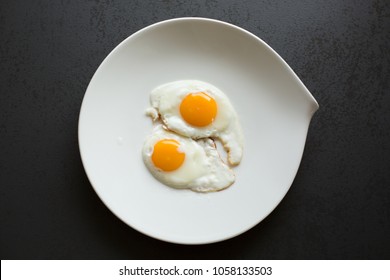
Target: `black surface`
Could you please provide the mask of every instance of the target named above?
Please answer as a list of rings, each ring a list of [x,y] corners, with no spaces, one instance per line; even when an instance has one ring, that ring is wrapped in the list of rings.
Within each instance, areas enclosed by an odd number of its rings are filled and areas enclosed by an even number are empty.
[[[390,253],[390,28],[390,2],[366,0],[355,1],[166,1],[1,1],[0,8],[0,200],[0,254],[2,259],[145,259],[149,258],[198,259],[390,259]],[[253,229],[233,239],[216,244],[197,246],[176,245],[159,241],[140,234],[117,219],[100,201],[87,179],[80,160],[77,138],[78,114],[85,90],[94,72],[105,57],[118,43],[139,29],[158,21],[183,16],[200,16],[218,19],[238,25],[258,35],[280,54],[294,70],[319,102],[320,108],[312,120],[302,161],[298,174],[287,196],[271,215]]]

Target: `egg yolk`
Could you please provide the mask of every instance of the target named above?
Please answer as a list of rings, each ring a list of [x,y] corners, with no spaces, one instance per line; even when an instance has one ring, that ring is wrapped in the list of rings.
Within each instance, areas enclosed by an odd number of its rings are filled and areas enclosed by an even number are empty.
[[[212,123],[216,117],[217,111],[217,104],[215,100],[204,92],[198,92],[196,93],[191,93],[186,96],[181,103],[180,108],[180,112],[183,119],[189,124],[198,127],[203,127],[208,125]]]
[[[152,160],[155,166],[160,169],[167,172],[176,170],[181,166],[185,158],[185,153],[179,151],[178,149],[180,145],[179,142],[173,139],[166,139],[158,141],[155,145],[152,156]]]

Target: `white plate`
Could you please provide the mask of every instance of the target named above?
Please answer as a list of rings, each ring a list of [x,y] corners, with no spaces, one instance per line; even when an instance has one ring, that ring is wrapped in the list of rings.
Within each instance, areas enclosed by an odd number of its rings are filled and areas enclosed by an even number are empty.
[[[181,18],[161,22],[145,28],[126,39],[110,53],[97,70],[88,87],[81,108],[79,123],[79,143],[82,160],[88,177],[93,187],[103,202],[116,216],[133,228],[145,234],[164,241],[186,244],[202,244],[224,240],[242,233],[259,223],[278,205],[290,187],[299,166],[311,117],[318,108],[318,104],[287,64],[264,42],[252,34],[236,26],[219,21],[201,18]],[[142,160],[141,150],[145,137],[151,132],[152,122],[144,113],[149,104],[149,92],[160,84],[182,79],[196,79],[211,83],[225,92],[232,102],[241,120],[245,137],[244,156],[241,164],[235,168],[236,182],[229,188],[221,192],[204,194],[185,190],[175,190],[160,183],[148,172]]]

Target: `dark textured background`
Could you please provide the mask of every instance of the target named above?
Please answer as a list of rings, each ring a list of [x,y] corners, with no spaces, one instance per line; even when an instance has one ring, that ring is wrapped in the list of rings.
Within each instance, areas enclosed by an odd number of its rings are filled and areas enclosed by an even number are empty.
[[[85,1],[0,1],[0,254],[2,259],[145,259],[149,258],[198,259],[390,259],[390,251],[390,2],[369,0],[351,1],[330,0],[317,1]],[[276,210],[259,225],[242,235],[227,241],[210,245],[188,246],[165,243],[140,234],[117,219],[100,201],[87,179],[80,159],[77,140],[78,114],[85,90],[94,72],[105,57],[117,44],[136,31],[158,21],[182,16],[200,16],[218,19],[238,25],[258,35],[280,54],[294,70],[319,102],[320,108],[312,120],[302,163],[291,189]]]

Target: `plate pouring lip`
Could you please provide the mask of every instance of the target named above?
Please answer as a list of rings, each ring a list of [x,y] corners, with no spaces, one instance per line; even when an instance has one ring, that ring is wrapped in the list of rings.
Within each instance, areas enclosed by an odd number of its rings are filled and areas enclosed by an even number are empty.
[[[240,31],[245,33],[258,41],[265,46],[268,50],[272,52],[274,56],[278,58],[283,64],[285,68],[294,78],[299,84],[302,89],[302,93],[306,95],[311,107],[311,117],[319,108],[319,104],[317,101],[301,80],[286,61],[269,45],[262,39],[253,33],[243,28],[228,22],[222,21],[217,19],[202,17],[181,17],[177,18],[172,18],[157,22],[149,26],[138,31],[129,37],[132,37],[141,31],[145,31],[147,29],[151,29],[163,24],[167,24],[179,21],[194,21],[198,22],[200,21],[217,23]],[[128,37],[125,41],[129,39]]]
[[[297,74],[293,73],[296,77],[296,78],[304,89],[303,92],[307,98],[309,105],[311,109],[310,110],[310,119],[314,114],[319,108],[320,107],[319,104],[312,94],[310,92],[303,83],[296,75]]]

